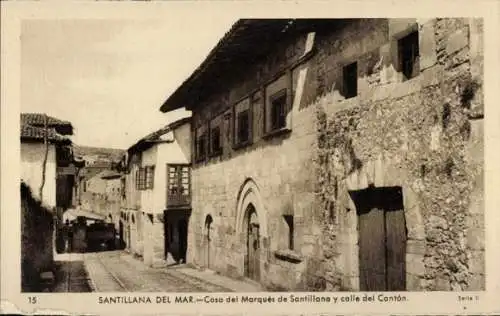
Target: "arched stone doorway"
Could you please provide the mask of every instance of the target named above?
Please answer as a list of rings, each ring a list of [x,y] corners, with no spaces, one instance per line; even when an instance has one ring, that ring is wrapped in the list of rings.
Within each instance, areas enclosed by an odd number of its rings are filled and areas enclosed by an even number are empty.
[[[245,222],[244,226],[246,227],[246,238],[245,270],[245,276],[256,281],[260,281],[260,229],[259,220],[255,208],[253,204],[249,204],[246,210]]]
[[[204,226],[204,264],[206,268],[210,269],[211,267],[212,262],[213,258],[212,251],[213,253],[212,236],[211,232],[213,220],[212,216],[210,214],[206,216]]]
[[[237,261],[238,271],[241,275],[255,280],[260,282],[261,276],[266,273],[265,264],[270,255],[270,246],[267,221],[267,211],[261,197],[260,191],[258,186],[252,179],[248,178],[242,185],[237,197],[236,212],[236,238],[235,242],[239,247],[237,253],[238,257]]]

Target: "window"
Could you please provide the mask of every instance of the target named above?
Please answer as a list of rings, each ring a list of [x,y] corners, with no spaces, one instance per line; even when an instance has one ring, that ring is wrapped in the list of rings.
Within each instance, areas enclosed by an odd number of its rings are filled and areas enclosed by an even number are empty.
[[[83,192],[86,192],[87,190],[87,181],[85,181],[87,180],[83,181]]]
[[[355,62],[343,67],[343,81],[344,95],[345,99],[355,97],[357,94],[357,62]]]
[[[210,151],[213,156],[222,154],[221,138],[221,134],[220,127],[218,126],[216,127],[211,128],[210,136],[211,140],[211,146]]]
[[[189,165],[174,165],[168,164],[167,167],[168,172],[167,187],[167,200],[168,206],[188,205],[190,202],[191,189],[190,186],[190,169]]]
[[[249,142],[250,126],[250,116],[248,108],[247,110],[242,111],[238,113],[237,118],[237,144],[244,144],[248,142]]]
[[[293,215],[283,215],[284,218],[288,226],[288,249],[293,250],[294,248],[294,226]]]
[[[138,168],[140,169],[136,171],[136,189],[139,190],[153,189],[154,179],[154,166],[146,166],[148,167]]]
[[[145,178],[145,185],[144,189],[153,189],[154,185],[154,174],[155,166],[148,166],[144,168]]]
[[[205,133],[198,135],[196,142],[196,161],[200,161],[204,160],[206,156],[207,142],[207,138],[206,133]]]
[[[287,98],[286,89],[284,89],[271,97],[271,130],[278,130],[286,127],[286,119],[287,111],[286,113],[287,105]]]
[[[121,181],[121,191],[120,189],[122,199],[124,200],[126,197],[126,178],[122,178]]]
[[[144,179],[143,175],[142,168],[139,168],[136,172],[136,189],[138,190],[142,190],[144,186]]]
[[[419,71],[419,40],[418,31],[415,31],[402,38],[398,42],[398,51],[400,63],[400,68],[404,76],[404,80],[408,80],[418,75]]]

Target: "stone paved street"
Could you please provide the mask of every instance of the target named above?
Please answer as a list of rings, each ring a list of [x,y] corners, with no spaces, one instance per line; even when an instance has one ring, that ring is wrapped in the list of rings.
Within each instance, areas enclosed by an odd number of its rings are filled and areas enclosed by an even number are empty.
[[[202,272],[188,267],[184,265],[179,265],[174,267],[160,268],[152,268],[147,266],[127,253],[122,251],[110,251],[104,252],[88,253],[84,255],[84,261],[90,280],[90,285],[93,291],[100,292],[231,292],[235,291],[240,292],[248,292],[259,291],[258,286],[245,282],[226,278],[206,271]]]
[[[56,271],[53,277],[53,285],[47,289],[52,292],[91,292],[90,281],[86,271],[83,259],[83,254],[71,253],[69,254],[56,254],[55,259]]]

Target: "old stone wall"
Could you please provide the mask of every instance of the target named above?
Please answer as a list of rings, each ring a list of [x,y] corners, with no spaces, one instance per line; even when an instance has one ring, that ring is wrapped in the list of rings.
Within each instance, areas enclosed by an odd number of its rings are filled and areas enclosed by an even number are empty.
[[[166,265],[165,250],[164,231],[163,214],[150,214],[144,213],[141,220],[144,228],[143,235],[144,263],[148,265],[157,267]]]
[[[300,107],[308,65],[305,63],[291,71],[291,78],[284,75],[268,85],[270,92],[281,88],[281,82],[291,79],[295,94],[292,109],[293,120],[287,121],[292,133],[273,137],[265,137],[264,120],[264,97],[260,91],[253,95],[252,144],[242,148],[233,148],[233,122],[231,118],[222,125],[223,151],[221,156],[213,157],[194,165],[192,173],[193,192],[192,203],[193,212],[189,224],[187,261],[203,267],[207,267],[235,277],[245,276],[244,261],[246,250],[246,228],[243,223],[245,215],[244,200],[251,201],[256,208],[260,229],[260,281],[271,289],[292,289],[304,287],[304,272],[309,264],[308,258],[313,257],[319,249],[318,243],[320,230],[316,228],[312,214],[314,210],[313,180],[311,172],[315,134],[315,108]],[[243,97],[261,84],[266,76],[271,76],[299,58],[304,53],[306,38],[305,34],[294,41],[283,44],[269,60],[252,66],[227,94],[216,95],[208,104],[193,112],[194,128],[207,123],[208,119],[221,114],[232,115],[230,104]],[[289,250],[288,240],[289,231],[283,215],[293,215],[294,227],[294,248]],[[205,223],[208,215],[213,219],[210,229],[210,244],[207,243]],[[250,182],[252,188],[242,193]]]
[[[81,200],[81,209],[95,213],[103,216],[107,222],[117,225],[120,214],[120,206],[121,202],[115,198],[105,193],[97,193],[88,191],[82,193]]]
[[[128,171],[125,175],[125,181],[123,190],[126,192],[125,197],[120,200],[120,216],[123,229],[123,241],[126,249],[132,253],[143,257],[144,251],[143,222],[144,213],[140,210],[141,202],[141,191],[136,188],[136,174],[142,162],[142,157],[141,153],[132,153],[130,157],[130,166]]]
[[[356,208],[349,193],[373,185],[374,187],[402,187],[407,234],[405,287],[409,290],[463,290],[484,288],[484,226],[482,200],[482,88],[482,24],[480,20],[457,19],[361,19],[351,21],[335,31],[314,33],[315,55],[283,75],[292,83],[292,109],[287,118],[288,133],[273,137],[266,136],[264,106],[269,87],[280,86],[283,77],[268,83],[265,96],[261,90],[250,96],[253,101],[252,144],[242,148],[233,148],[234,126],[232,104],[263,83],[263,73],[271,74],[303,56],[307,34],[295,41],[279,44],[270,59],[255,64],[225,93],[218,94],[193,111],[193,131],[223,113],[223,155],[207,158],[193,166],[193,211],[189,225],[188,262],[207,267],[234,276],[243,276],[246,250],[244,231],[245,203],[253,201],[261,228],[260,281],[271,289],[322,290],[359,290],[358,238]],[[408,80],[403,79],[398,52],[398,40],[416,29],[419,37],[418,75]],[[342,75],[343,66],[357,61],[357,96],[345,99]],[[283,215],[294,215],[294,250],[287,249],[288,231]],[[209,215],[212,220],[208,242],[206,221]]]
[[[53,269],[53,254],[54,248],[53,244],[54,238],[54,224],[52,212],[45,208],[39,201],[35,199],[29,187],[24,182],[21,185],[21,273],[21,291],[26,292],[35,292],[41,290],[40,277],[41,272],[48,271]]]
[[[408,290],[455,290],[484,289],[484,232],[482,200],[482,171],[483,167],[482,144],[482,113],[482,100],[478,90],[481,85],[481,56],[471,57],[471,43],[481,41],[480,22],[476,20],[458,19],[438,19],[422,21],[389,21],[388,26],[375,28],[374,33],[396,34],[418,28],[420,40],[420,75],[403,82],[397,72],[397,56],[383,53],[393,51],[396,37],[371,36],[369,32],[364,34],[386,59],[379,67],[358,75],[358,96],[344,101],[334,87],[335,78],[326,81],[326,92],[317,103],[318,115],[318,152],[317,159],[318,183],[317,190],[323,209],[324,220],[323,269],[329,285],[340,279],[340,288],[356,289],[359,285],[356,220],[353,204],[346,191],[365,188],[369,185],[402,186],[408,236],[406,255],[406,286]],[[358,70],[371,67],[370,63],[364,62],[365,50],[359,49]],[[344,255],[349,252],[355,254],[348,258]],[[471,34],[471,25],[476,31]]]

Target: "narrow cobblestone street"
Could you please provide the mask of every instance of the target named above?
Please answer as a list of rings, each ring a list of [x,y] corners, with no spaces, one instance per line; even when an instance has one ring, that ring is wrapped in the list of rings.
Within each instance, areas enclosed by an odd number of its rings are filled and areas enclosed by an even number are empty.
[[[251,283],[232,279],[218,275],[211,271],[201,271],[182,265],[159,268],[148,267],[125,251],[106,251],[81,254],[66,254],[58,257],[59,270],[56,284],[53,289],[54,292],[176,292],[253,292],[261,290],[258,286]]]

